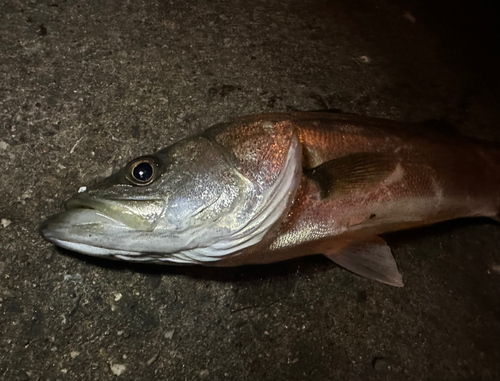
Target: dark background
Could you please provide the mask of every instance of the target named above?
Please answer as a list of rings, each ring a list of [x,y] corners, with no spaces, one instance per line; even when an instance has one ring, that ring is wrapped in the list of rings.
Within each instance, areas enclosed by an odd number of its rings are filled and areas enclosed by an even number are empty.
[[[456,221],[414,231],[394,233],[387,237],[404,278],[405,287],[399,290],[357,277],[319,256],[267,266],[230,269],[143,267],[90,259],[55,248],[38,237],[38,226],[46,217],[60,210],[62,202],[79,188],[123,165],[134,156],[151,152],[193,132],[235,116],[259,112],[337,108],[343,111],[407,121],[442,119],[469,135],[500,142],[498,16],[486,2],[368,0],[364,1],[173,1],[4,1],[0,1],[0,319],[0,379],[5,380],[396,380],[498,380],[500,376],[500,290],[499,286],[500,226],[484,219]]]

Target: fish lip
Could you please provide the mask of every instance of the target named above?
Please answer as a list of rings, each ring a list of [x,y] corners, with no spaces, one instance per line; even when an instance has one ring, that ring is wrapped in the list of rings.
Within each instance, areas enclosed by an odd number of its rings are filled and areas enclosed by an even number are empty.
[[[137,256],[141,253],[123,247],[115,249],[114,236],[119,241],[124,234],[144,234],[155,229],[166,201],[157,199],[143,199],[139,200],[125,199],[118,200],[110,199],[104,199],[94,194],[75,195],[65,202],[65,210],[46,219],[39,227],[40,235],[46,240],[58,246],[74,251],[89,255],[100,256],[109,256],[116,252],[121,255]],[[143,210],[155,212],[148,214]]]
[[[104,223],[110,226],[114,226],[122,228],[126,228],[126,225],[115,220],[93,208],[86,208],[82,207],[80,208],[75,208],[52,215],[44,220],[39,227],[39,234],[45,239],[51,242],[60,239],[62,229],[63,230],[70,229],[74,227],[78,227],[94,225],[101,225]],[[78,213],[79,210],[84,211],[88,211],[99,218],[94,220],[94,217],[90,220],[73,223],[71,222],[72,214],[74,217],[74,213]]]
[[[90,209],[97,210],[95,200],[94,203],[90,197],[88,197],[74,196],[66,201],[64,205],[64,206],[67,211],[75,209]]]
[[[155,216],[144,216],[130,205],[130,203],[146,203],[150,202],[155,203],[159,203],[162,212],[165,206],[165,200],[154,198],[149,199],[145,198],[136,199],[130,198],[103,198],[87,193],[82,194],[78,194],[72,197],[65,202],[65,208],[67,212],[80,209],[84,209],[93,210],[97,213],[106,217],[120,224],[123,224],[135,230],[146,231],[152,231],[156,227],[161,211]]]
[[[101,246],[100,241],[87,240],[91,235],[95,237],[101,237],[109,233],[118,233],[133,229],[99,212],[95,209],[87,208],[82,207],[60,212],[49,217],[39,225],[39,233],[46,241],[63,248],[86,254],[98,256],[109,256],[113,249]],[[78,248],[88,248],[85,250],[73,249],[74,247]],[[135,252],[127,252],[131,255]],[[115,250],[119,252],[123,250]]]

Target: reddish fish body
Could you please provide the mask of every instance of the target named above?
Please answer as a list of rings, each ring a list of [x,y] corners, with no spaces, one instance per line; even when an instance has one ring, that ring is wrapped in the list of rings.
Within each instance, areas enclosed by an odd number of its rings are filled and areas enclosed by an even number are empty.
[[[262,115],[239,119],[238,123],[255,123],[256,119],[292,125],[297,132],[302,146],[302,179],[289,212],[280,225],[260,246],[221,261],[218,265],[236,265],[248,263],[266,263],[310,254],[323,253],[335,261],[342,255],[352,256],[352,250],[372,250],[359,242],[372,243],[378,248],[386,243],[376,236],[384,233],[431,224],[456,218],[482,216],[497,218],[500,205],[500,150],[492,143],[456,135],[451,136],[435,132],[421,125],[404,123],[346,114],[312,113]],[[320,177],[314,173],[324,167]]]

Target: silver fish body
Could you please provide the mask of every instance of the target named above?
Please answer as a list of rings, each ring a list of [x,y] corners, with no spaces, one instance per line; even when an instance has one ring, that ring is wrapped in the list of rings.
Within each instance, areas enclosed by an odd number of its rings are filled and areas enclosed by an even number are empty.
[[[142,262],[228,266],[274,262],[298,256],[322,253],[355,273],[393,285],[402,286],[402,280],[389,248],[379,235],[387,232],[425,225],[460,217],[485,216],[496,218],[500,208],[500,151],[494,144],[458,136],[446,136],[409,124],[345,114],[301,112],[252,115],[212,127],[200,134],[186,138],[152,155],[135,159],[120,171],[66,202],[67,210],[47,220],[41,228],[42,235],[56,245],[85,254]]]

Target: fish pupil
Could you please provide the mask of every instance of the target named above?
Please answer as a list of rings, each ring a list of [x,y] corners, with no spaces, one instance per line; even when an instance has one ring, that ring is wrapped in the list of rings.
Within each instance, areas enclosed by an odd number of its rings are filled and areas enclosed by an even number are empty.
[[[144,162],[139,164],[133,169],[133,174],[134,178],[138,180],[138,181],[145,182],[151,179],[151,178],[153,174],[153,170],[152,166],[148,163]]]

